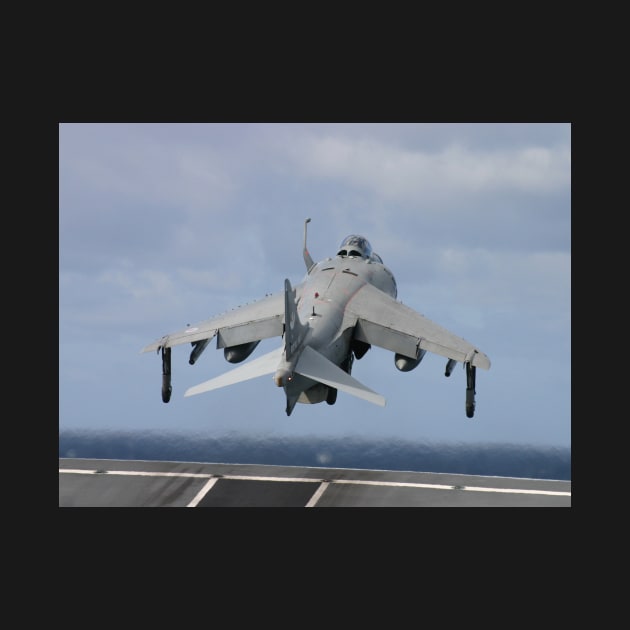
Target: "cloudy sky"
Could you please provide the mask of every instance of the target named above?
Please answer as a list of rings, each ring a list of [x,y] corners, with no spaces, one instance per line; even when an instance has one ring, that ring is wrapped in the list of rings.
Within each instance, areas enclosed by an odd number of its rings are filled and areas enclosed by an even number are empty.
[[[61,124],[59,131],[59,429],[175,431],[209,434],[388,438],[426,442],[501,443],[568,447],[571,443],[571,124],[543,123],[239,124]],[[351,232],[365,236],[397,278],[399,300],[479,347],[493,361],[490,371],[478,370],[475,418],[465,416],[465,373],[461,364],[445,379],[443,357],[427,354],[417,370],[404,374],[395,369],[393,354],[375,347],[353,365],[353,376],[388,399],[383,408],[340,392],[336,404],[299,405],[286,417],[284,393],[267,376],[185,399],[185,389],[231,369],[213,341],[193,367],[188,364],[189,346],[177,346],[172,351],[173,394],[169,404],[161,402],[161,360],[158,354],[139,351],[165,334],[282,289],[285,277],[296,285],[306,274],[302,254],[303,222],[309,216],[309,249],[315,261],[335,254],[342,239]],[[280,346],[279,338],[262,341],[251,359]]]

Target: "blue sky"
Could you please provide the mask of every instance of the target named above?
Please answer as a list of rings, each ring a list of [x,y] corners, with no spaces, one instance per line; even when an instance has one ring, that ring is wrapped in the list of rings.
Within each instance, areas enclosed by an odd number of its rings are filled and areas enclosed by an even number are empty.
[[[566,447],[571,445],[571,129],[570,123],[341,123],[94,124],[62,123],[59,127],[59,429],[178,431],[205,434],[382,438],[468,444],[486,442]],[[479,347],[493,361],[490,371],[478,370],[475,418],[465,417],[465,373],[460,363],[450,378],[443,377],[445,359],[428,353],[418,368],[406,374],[396,370],[392,353],[374,347],[353,366],[353,376],[388,399],[384,409],[340,392],[336,404],[298,405],[287,418],[283,391],[265,377],[184,399],[185,389],[231,369],[213,341],[193,367],[188,364],[189,346],[173,348],[173,394],[169,404],[161,402],[161,358],[140,349],[167,333],[280,290],[286,276],[295,284],[305,275],[302,253],[303,221],[309,216],[309,249],[315,261],[335,254],[344,235],[363,234],[397,278],[399,300]],[[280,339],[263,340],[251,359],[280,346]]]

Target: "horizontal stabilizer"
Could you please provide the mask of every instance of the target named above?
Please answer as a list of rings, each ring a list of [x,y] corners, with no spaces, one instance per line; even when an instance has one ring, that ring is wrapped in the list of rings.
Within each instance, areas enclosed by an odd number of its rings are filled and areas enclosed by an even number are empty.
[[[219,376],[187,389],[184,395],[186,397],[202,393],[269,374],[273,374],[276,370],[281,359],[283,351],[282,346],[258,358],[231,370]]]
[[[295,370],[299,374],[363,399],[380,406],[385,406],[385,398],[362,384],[311,347],[306,345],[301,354]]]

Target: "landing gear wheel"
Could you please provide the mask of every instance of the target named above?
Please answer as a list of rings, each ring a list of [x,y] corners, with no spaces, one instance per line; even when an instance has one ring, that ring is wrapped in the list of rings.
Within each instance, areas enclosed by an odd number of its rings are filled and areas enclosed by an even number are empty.
[[[172,386],[168,385],[168,387],[162,387],[162,399],[164,403],[168,403],[170,401],[172,390]]]
[[[354,356],[351,352],[350,354],[346,360],[342,362],[340,366],[342,370],[344,370],[346,373],[351,374],[353,364],[354,360]]]

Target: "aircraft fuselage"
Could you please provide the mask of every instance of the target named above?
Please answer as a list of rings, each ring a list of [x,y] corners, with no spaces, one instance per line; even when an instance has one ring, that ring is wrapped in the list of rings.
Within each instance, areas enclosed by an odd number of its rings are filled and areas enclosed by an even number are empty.
[[[315,265],[303,280],[301,294],[297,304],[297,312],[300,324],[306,328],[300,346],[308,345],[328,359],[349,373],[353,360],[351,347],[353,329],[344,327],[345,311],[353,297],[364,284],[369,283],[395,298],[398,293],[393,273],[380,262],[366,258],[347,256],[337,256],[322,261]],[[296,375],[290,382],[282,381],[288,396],[291,390],[301,389],[303,394],[298,398],[298,402],[311,403],[324,401],[329,389],[321,383]],[[290,371],[289,364],[286,371]]]

